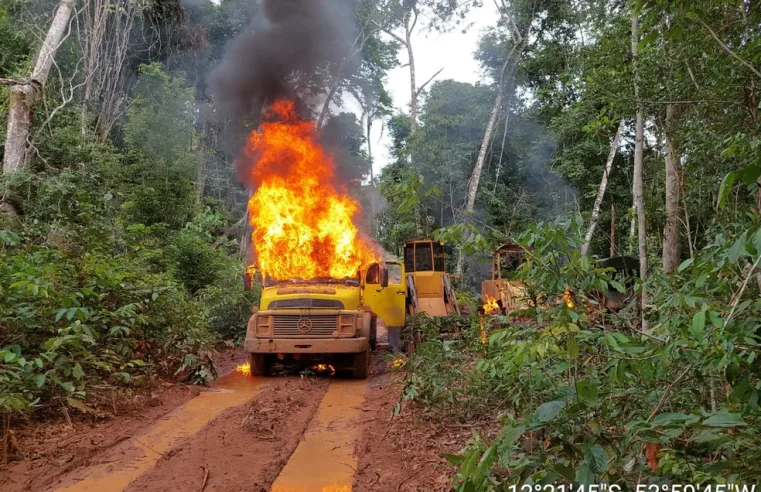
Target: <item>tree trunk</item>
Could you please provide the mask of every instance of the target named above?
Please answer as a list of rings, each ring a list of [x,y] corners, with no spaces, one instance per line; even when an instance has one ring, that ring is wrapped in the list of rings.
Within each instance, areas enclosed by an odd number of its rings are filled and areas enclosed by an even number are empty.
[[[662,258],[664,273],[673,273],[677,268],[679,261],[680,231],[679,216],[679,187],[678,170],[679,162],[673,137],[673,128],[675,112],[674,106],[670,104],[666,108],[665,131],[665,171],[666,177],[665,186],[666,196],[665,200],[666,220],[664,229],[663,252]]]
[[[513,72],[523,47],[522,42],[518,47],[509,54],[502,67],[497,94],[485,131],[475,166],[468,184],[465,210],[467,215],[473,213],[478,188],[483,167],[490,144],[504,96],[505,86],[505,74],[509,80],[512,76]],[[456,266],[456,275],[462,275],[464,263],[464,255],[462,249],[460,249]],[[505,71],[509,65],[510,67],[509,71]]]
[[[610,238],[610,257],[614,257],[616,249],[616,221],[615,202],[612,198],[611,203],[611,215]]]
[[[645,317],[645,311],[647,300],[647,294],[645,282],[647,278],[647,255],[646,232],[646,222],[643,191],[643,164],[644,142],[644,119],[642,105],[639,92],[638,69],[638,23],[637,12],[633,10],[631,15],[632,21],[631,47],[632,51],[636,108],[635,142],[633,183],[634,201],[636,205],[637,228],[638,234],[638,246],[640,269],[640,279],[642,280],[641,293],[642,330],[647,330],[647,323]]]
[[[36,62],[28,83],[15,85],[10,88],[10,105],[9,109],[3,168],[5,174],[13,173],[23,169],[28,162],[28,142],[32,121],[32,107],[45,85],[56,53],[61,44],[73,10],[75,0],[60,0],[59,4],[49,30],[37,56]]]
[[[373,161],[372,154],[371,137],[372,117],[368,111],[367,118],[367,140],[368,156],[368,160],[370,164],[370,183],[372,186],[374,182]]]
[[[625,118],[622,118],[619,125],[610,147],[609,153],[592,212],[584,243],[580,251],[585,256],[588,252],[593,234],[599,220],[600,207],[603,199],[612,167],[623,131],[625,124]]]
[[[418,129],[418,91],[416,81],[416,74],[413,48],[411,42],[411,37],[417,18],[417,13],[411,26],[409,25],[410,21],[410,16],[408,16],[405,28],[405,45],[408,54],[410,78],[411,97],[410,104],[410,132],[413,133]]]
[[[500,88],[490,115],[475,167],[469,181],[466,199],[466,213],[471,213],[474,209],[475,200],[482,170],[490,140],[494,129],[501,105],[503,96],[501,87]],[[461,248],[460,249],[456,266],[456,275],[462,275],[464,263],[464,254]]]

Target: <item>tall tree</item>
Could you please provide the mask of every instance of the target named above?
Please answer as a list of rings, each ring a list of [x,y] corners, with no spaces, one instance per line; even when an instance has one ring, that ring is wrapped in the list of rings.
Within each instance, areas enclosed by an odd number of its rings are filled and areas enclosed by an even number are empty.
[[[406,50],[408,59],[407,66],[409,71],[410,101],[410,118],[411,130],[413,134],[419,127],[419,116],[420,98],[426,86],[441,73],[441,69],[419,86],[417,82],[417,72],[413,46],[413,38],[416,28],[421,27],[418,21],[421,16],[428,20],[424,28],[438,30],[446,30],[454,19],[462,19],[469,9],[471,2],[454,2],[446,0],[401,0],[401,22],[394,22],[384,27],[384,31],[401,44]]]
[[[505,57],[497,81],[497,94],[485,129],[477,159],[468,184],[465,207],[465,214],[473,214],[477,192],[480,182],[483,167],[497,122],[498,116],[503,104],[503,99],[508,85],[512,85],[516,67],[523,55],[524,50],[529,42],[529,34],[536,10],[536,1],[530,5],[522,3],[518,8],[524,7],[525,11],[516,10],[516,3],[508,0],[502,0],[500,7],[500,13],[509,33],[509,50]],[[464,260],[464,254],[461,249],[456,266],[456,274],[462,275]]]
[[[608,158],[604,169],[597,196],[593,208],[581,253],[587,255],[589,248],[593,234],[599,220],[600,209],[614,161],[623,132],[625,125],[625,118],[622,118],[620,122],[616,133],[611,144]],[[611,237],[611,251],[613,248],[613,237]]]
[[[632,7],[631,18],[632,31],[631,36],[631,47],[633,70],[633,79],[636,109],[633,189],[634,203],[636,209],[640,271],[640,277],[642,281],[641,300],[642,326],[643,330],[647,330],[647,323],[645,317],[645,309],[647,301],[647,293],[645,283],[647,276],[647,230],[643,186],[644,129],[644,115],[640,92],[638,49],[639,42],[638,25],[638,11]]]
[[[60,0],[47,33],[36,59],[34,67],[28,79],[3,82],[10,86],[10,103],[4,154],[3,173],[10,174],[22,170],[28,163],[29,138],[32,124],[32,108],[44,88],[56,54],[65,38],[76,0]]]
[[[666,213],[664,231],[662,260],[664,273],[674,273],[679,263],[680,229],[680,209],[679,162],[675,139],[675,114],[676,110],[674,104],[667,104],[664,126],[665,150],[665,209]]]

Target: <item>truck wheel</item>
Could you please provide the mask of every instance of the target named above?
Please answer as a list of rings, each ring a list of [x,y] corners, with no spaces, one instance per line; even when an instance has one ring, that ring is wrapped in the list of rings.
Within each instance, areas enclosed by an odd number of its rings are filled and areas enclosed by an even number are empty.
[[[370,343],[371,351],[375,351],[377,346],[377,315],[373,315],[372,318],[371,326]]]
[[[268,358],[266,354],[258,354],[252,353],[250,356],[251,376],[267,376],[269,372],[269,362]]]
[[[363,352],[357,353],[353,355],[353,371],[352,375],[354,379],[366,379],[368,375],[369,371],[371,353],[369,349]]]
[[[367,338],[370,346],[370,350],[373,351],[375,350],[377,342],[376,338],[377,336],[377,315],[369,312],[366,312],[363,317],[363,323],[362,327],[360,331],[360,336]]]

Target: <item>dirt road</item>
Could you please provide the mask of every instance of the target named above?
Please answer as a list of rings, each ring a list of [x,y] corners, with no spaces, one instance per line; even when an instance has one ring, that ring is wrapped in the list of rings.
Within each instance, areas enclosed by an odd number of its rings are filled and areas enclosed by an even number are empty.
[[[38,451],[36,461],[29,457],[0,472],[3,491],[87,492],[204,490],[209,491],[335,492],[373,490],[447,490],[452,473],[438,454],[456,451],[468,436],[420,419],[408,411],[391,421],[391,412],[401,393],[400,375],[388,373],[382,356],[376,356],[371,377],[365,381],[303,375],[256,378],[232,372],[196,394],[161,402],[166,411],[147,409],[141,421],[115,418],[105,429],[101,423],[67,430],[66,440],[49,452]]]

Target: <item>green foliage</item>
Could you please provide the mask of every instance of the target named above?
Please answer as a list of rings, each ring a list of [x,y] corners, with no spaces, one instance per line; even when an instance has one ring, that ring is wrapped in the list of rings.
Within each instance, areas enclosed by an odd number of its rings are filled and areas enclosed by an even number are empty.
[[[172,240],[170,248],[170,258],[174,265],[174,276],[185,285],[189,292],[195,293],[202,288],[215,282],[219,274],[225,258],[224,253],[214,248],[202,238],[188,230],[183,230]]]
[[[187,158],[195,137],[193,111],[194,92],[192,88],[186,87],[182,76],[176,75],[170,77],[159,63],[140,65],[138,78],[132,93],[133,100],[128,112],[128,120],[124,127],[125,140],[130,147],[143,153],[157,165],[161,164],[168,165]]]
[[[181,378],[198,383],[207,382],[217,375],[210,355],[222,336],[236,340],[245,329],[244,313],[249,313],[254,294],[244,294],[240,280],[231,281],[243,267],[235,257],[239,247],[223,236],[229,226],[226,210],[215,202],[207,201],[203,210],[193,182],[200,157],[190,146],[193,133],[192,92],[183,88],[179,78],[172,80],[156,64],[144,68],[135,89],[137,98],[125,127],[126,149],[98,141],[90,132],[82,132],[77,107],[61,112],[59,123],[38,145],[40,160],[31,171],[2,176],[8,199],[20,213],[0,231],[0,410],[4,414],[63,404],[85,413],[91,410],[86,403],[94,384],[144,385],[155,375]]]
[[[755,363],[761,346],[757,328],[761,322],[761,293],[758,286],[745,280],[755,276],[761,254],[761,224],[757,219],[712,232],[713,241],[692,260],[684,262],[675,276],[666,278],[655,275],[648,283],[651,305],[649,333],[638,332],[632,305],[617,313],[605,313],[596,300],[611,287],[624,289],[608,272],[577,251],[583,229],[579,222],[544,223],[528,230],[517,239],[532,256],[518,274],[528,288],[530,322],[515,323],[500,315],[484,319],[489,331],[486,347],[479,342],[477,318],[460,343],[428,339],[404,367],[410,369],[405,397],[421,402],[429,409],[468,419],[497,414],[503,430],[491,440],[476,435],[460,456],[450,458],[459,468],[454,483],[456,490],[505,490],[514,483],[613,483],[630,486],[652,476],[655,483],[678,482],[725,483],[756,479],[759,442],[761,376]],[[652,471],[643,451],[651,442],[660,445],[657,471]],[[562,297],[570,291],[572,304]]]

